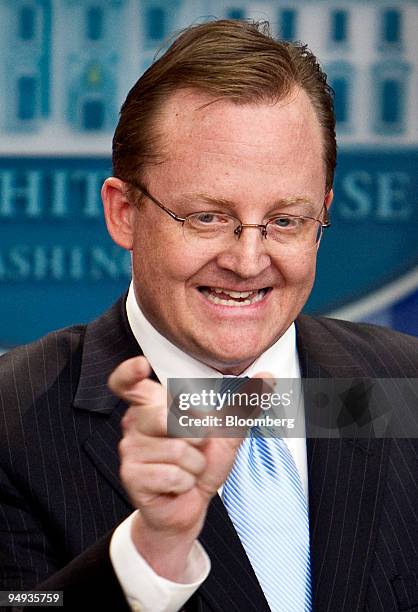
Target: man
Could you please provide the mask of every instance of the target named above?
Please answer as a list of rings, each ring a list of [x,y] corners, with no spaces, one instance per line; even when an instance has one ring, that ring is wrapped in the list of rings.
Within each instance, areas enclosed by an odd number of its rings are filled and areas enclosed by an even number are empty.
[[[417,377],[417,340],[387,330],[341,322],[298,317],[314,282],[317,247],[328,220],[336,153],[332,98],[316,59],[305,47],[273,41],[258,25],[223,20],[188,28],[132,89],[123,107],[113,146],[114,177],[106,180],[102,192],[108,230],[116,243],[132,252],[133,282],[128,295],[94,323],[57,332],[4,356],[1,371],[2,440],[1,451],[1,589],[63,589],[67,609],[94,608],[158,610],[346,610],[412,610],[417,604],[417,574],[415,440],[293,440],[281,445],[295,489],[279,495],[269,511],[275,523],[266,546],[264,510],[269,507],[276,483],[286,479],[285,468],[269,470],[269,486],[257,483],[242,525],[231,482],[245,482],[236,469],[245,452],[257,452],[257,442],[235,439],[169,439],[166,434],[166,410],[163,386],[170,377],[272,376],[279,378],[320,377]],[[310,534],[303,524],[309,503]],[[273,442],[263,448],[268,453],[276,452]],[[237,498],[246,487],[235,486]],[[223,486],[223,501],[216,493]]]

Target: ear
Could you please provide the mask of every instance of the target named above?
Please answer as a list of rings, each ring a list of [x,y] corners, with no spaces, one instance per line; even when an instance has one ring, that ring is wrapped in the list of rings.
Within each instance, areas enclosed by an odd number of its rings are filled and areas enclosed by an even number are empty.
[[[334,189],[330,189],[328,193],[326,195],[324,202],[327,209],[329,212],[329,209],[333,200],[334,195],[333,190]]]
[[[127,250],[132,250],[133,244],[134,208],[127,198],[126,193],[126,188],[124,182],[117,178],[113,177],[109,177],[105,181],[102,187],[101,194],[104,208],[104,212],[107,228],[110,235],[116,244]]]

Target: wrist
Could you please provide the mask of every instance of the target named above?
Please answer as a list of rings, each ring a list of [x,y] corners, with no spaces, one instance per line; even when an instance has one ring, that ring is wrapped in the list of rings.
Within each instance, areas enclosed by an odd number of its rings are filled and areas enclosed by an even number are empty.
[[[135,547],[139,553],[156,573],[160,576],[168,580],[175,582],[187,582],[186,578],[187,566],[190,553],[194,543],[199,535],[200,529],[195,528],[191,530],[178,532],[156,529],[146,523],[141,515],[139,510],[132,523],[131,530],[131,537]]]

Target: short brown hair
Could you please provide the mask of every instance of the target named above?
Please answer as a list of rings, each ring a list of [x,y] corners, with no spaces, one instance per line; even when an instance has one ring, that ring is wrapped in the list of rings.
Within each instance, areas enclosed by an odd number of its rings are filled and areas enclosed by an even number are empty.
[[[317,59],[305,44],[276,40],[271,36],[268,23],[232,20],[218,20],[192,26],[184,30],[161,57],[144,73],[130,91],[121,109],[120,117],[113,140],[113,167],[114,175],[126,181],[139,181],[145,165],[159,161],[161,136],[158,132],[158,118],[165,102],[174,91],[192,88],[208,94],[215,99],[229,99],[237,104],[256,103],[274,103],[286,97],[295,86],[300,87],[307,93],[315,111],[323,133],[324,159],[326,170],[326,190],[332,188],[336,159],[335,119],[332,90],[327,83],[325,74],[321,69]]]

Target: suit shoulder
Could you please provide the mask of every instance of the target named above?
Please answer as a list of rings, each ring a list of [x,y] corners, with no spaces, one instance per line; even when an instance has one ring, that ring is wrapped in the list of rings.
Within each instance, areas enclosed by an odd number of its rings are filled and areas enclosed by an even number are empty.
[[[418,338],[387,328],[376,325],[364,323],[356,323],[324,317],[312,317],[303,315],[298,318],[298,332],[303,335],[304,341],[315,347],[316,357],[320,361],[324,353],[328,354],[328,360],[337,363],[349,362],[354,363],[366,373],[376,376],[407,377],[418,377]]]
[[[32,343],[20,346],[8,352],[0,357],[0,386],[2,403],[9,414],[17,408],[19,413],[25,412],[27,408],[34,404],[60,381],[64,384],[68,379],[72,381],[78,379],[79,364],[85,330],[85,326],[79,325],[52,332]]]
[[[337,337],[346,338],[350,337],[359,342],[363,342],[372,343],[382,341],[391,344],[402,344],[411,348],[417,350],[418,346],[418,337],[406,334],[378,325],[366,323],[356,323],[348,321],[326,317],[312,317],[304,315],[299,317],[311,325],[316,327],[317,331],[325,330],[331,333]]]

